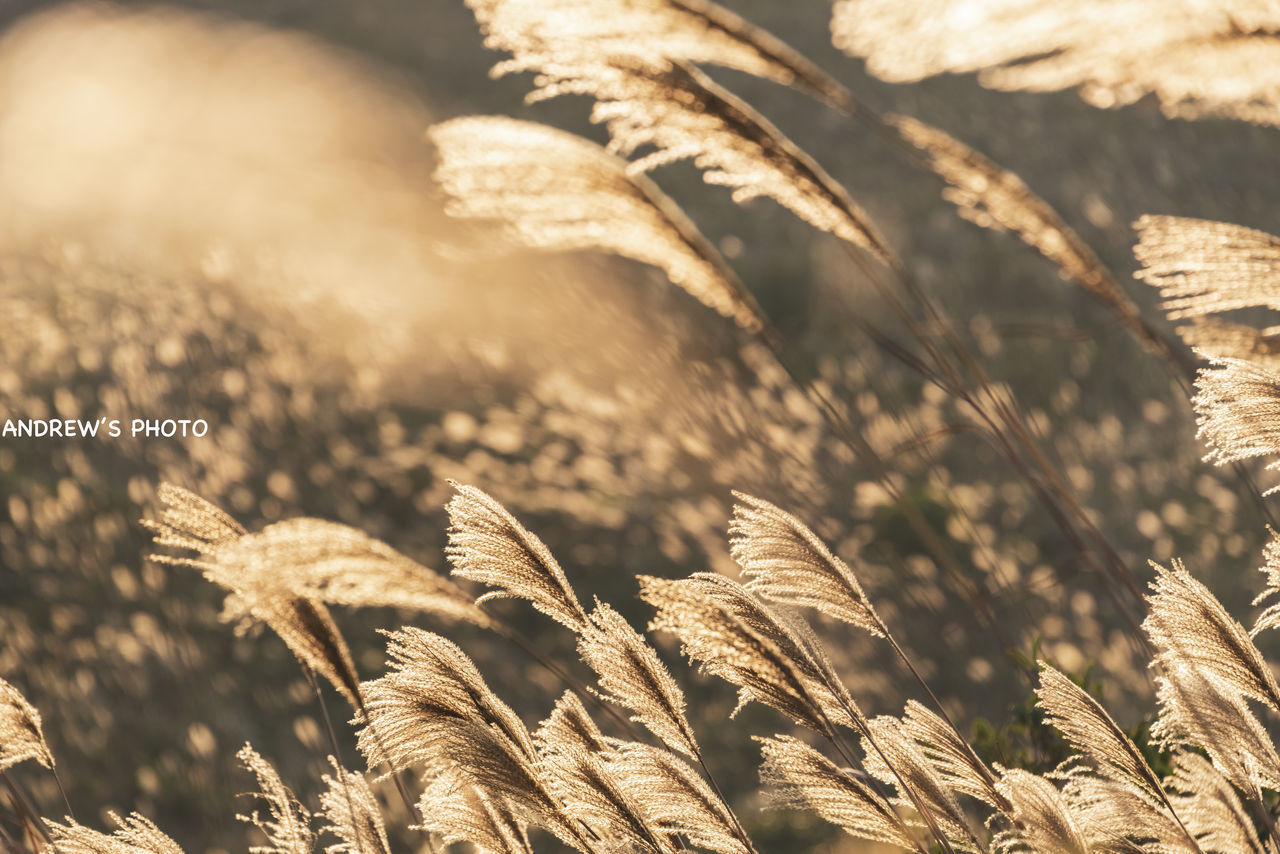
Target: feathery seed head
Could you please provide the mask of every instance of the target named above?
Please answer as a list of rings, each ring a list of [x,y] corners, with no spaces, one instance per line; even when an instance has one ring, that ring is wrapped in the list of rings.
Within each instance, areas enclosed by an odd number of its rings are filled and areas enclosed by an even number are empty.
[[[52,770],[56,764],[43,734],[41,718],[37,709],[9,682],[0,678],[0,772],[27,759],[32,759]]]

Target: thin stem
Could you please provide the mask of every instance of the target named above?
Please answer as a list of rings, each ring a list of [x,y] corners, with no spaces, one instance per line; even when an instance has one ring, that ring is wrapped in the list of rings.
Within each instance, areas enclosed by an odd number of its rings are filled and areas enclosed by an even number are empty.
[[[47,843],[52,843],[52,839],[43,820],[31,805],[29,801],[6,770],[0,770],[0,775],[3,779],[10,794],[15,810],[30,834],[30,828],[37,830]]]
[[[304,664],[303,668],[305,676],[312,687],[318,702],[333,751],[334,760],[339,764],[336,772],[341,780],[349,814],[352,820],[352,825],[357,837],[356,842],[360,852],[364,850],[361,844],[359,822],[356,820],[354,802],[351,796],[349,783],[344,772],[345,766],[334,728],[322,692],[311,668]]]

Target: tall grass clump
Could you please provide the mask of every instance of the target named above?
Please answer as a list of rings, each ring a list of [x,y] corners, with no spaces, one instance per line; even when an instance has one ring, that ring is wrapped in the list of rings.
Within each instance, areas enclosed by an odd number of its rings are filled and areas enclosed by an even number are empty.
[[[1138,279],[1157,288],[1185,346],[1162,332],[1062,216],[1013,172],[917,118],[880,114],[782,40],[707,0],[468,0],[489,47],[506,53],[494,74],[532,73],[531,102],[582,95],[610,141],[604,146],[538,123],[498,116],[452,118],[426,130],[448,212],[501,246],[549,252],[604,251],[650,266],[712,311],[749,347],[758,345],[787,387],[839,440],[841,451],[905,518],[914,547],[938,567],[997,644],[1016,654],[992,603],[992,578],[974,573],[949,547],[954,530],[977,531],[962,505],[946,524],[924,514],[861,420],[761,306],[732,265],[649,173],[683,159],[739,203],[765,197],[837,243],[882,310],[849,318],[869,341],[951,402],[1069,546],[1068,556],[1106,588],[1123,636],[1148,666],[1145,727],[1126,726],[1085,676],[1034,655],[1020,659],[1032,693],[1023,714],[1053,747],[1052,761],[1011,761],[982,745],[964,707],[941,697],[932,673],[901,634],[908,615],[883,603],[885,581],[859,549],[833,539],[804,511],[736,490],[723,544],[730,573],[699,566],[679,578],[634,574],[635,603],[594,598],[533,528],[481,487],[450,480],[445,574],[350,525],[303,516],[252,526],[178,484],[158,485],[152,563],[201,574],[226,594],[221,617],[242,632],[265,628],[290,651],[323,713],[326,743],[320,795],[309,805],[247,741],[235,755],[257,788],[236,818],[250,826],[266,854],[390,854],[409,834],[424,850],[527,854],[537,851],[762,854],[764,814],[797,813],[832,826],[865,849],[976,854],[1274,854],[1279,850],[1280,758],[1271,731],[1280,715],[1280,683],[1257,638],[1280,624],[1280,537],[1264,550],[1265,606],[1247,629],[1180,558],[1138,567],[1126,563],[1015,390],[993,379],[979,352],[849,189],[757,109],[701,70],[719,66],[794,87],[881,134],[904,158],[941,178],[961,217],[1016,236],[1092,297],[1188,392],[1209,462],[1237,466],[1241,489],[1261,503],[1245,464],[1261,457],[1280,467],[1280,377],[1272,329],[1218,317],[1231,311],[1280,309],[1280,241],[1266,233],[1215,222],[1152,215],[1137,221]],[[1171,115],[1232,117],[1276,125],[1274,83],[1258,62],[1272,54],[1276,21],[1252,7],[1174,15],[1156,3],[1093,7],[1102,23],[1070,20],[1049,4],[960,4],[923,24],[919,4],[840,0],[832,24],[835,43],[890,80],[911,80],[946,71],[981,70],[983,83],[1008,90],[1078,87],[1093,104],[1110,107],[1153,92]],[[181,854],[179,844],[143,814],[108,814],[116,828],[102,832],[31,795],[45,774],[62,788],[40,713],[16,686],[0,679],[0,770],[14,821],[0,825],[0,846],[16,854]],[[448,632],[522,651],[551,697],[528,719]],[[911,677],[888,714],[866,698],[844,651],[854,638],[880,651],[879,667]],[[376,676],[343,636],[349,610],[400,619],[384,630],[385,662]],[[736,697],[723,710],[753,732],[709,731],[688,686],[718,680]],[[761,782],[755,797],[738,798],[718,749],[750,754]],[[1151,18],[1126,55],[1111,30],[1143,13]],[[520,630],[526,606],[561,640],[537,643]],[[1213,75],[1191,82],[1176,65],[1198,57]],[[329,689],[348,707],[348,715],[330,715]],[[907,449],[932,463],[924,438]],[[908,573],[908,556],[895,554],[892,569]]]

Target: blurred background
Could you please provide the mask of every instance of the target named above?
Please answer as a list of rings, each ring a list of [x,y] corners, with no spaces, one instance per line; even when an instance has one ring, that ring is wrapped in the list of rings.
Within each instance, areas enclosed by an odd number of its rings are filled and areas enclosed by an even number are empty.
[[[596,254],[523,255],[445,217],[423,131],[432,121],[485,112],[538,120],[603,141],[581,98],[525,106],[528,78],[489,78],[494,63],[463,0],[263,0],[117,5],[4,0],[0,12],[0,418],[206,418],[204,439],[0,439],[0,673],[38,706],[79,821],[105,827],[107,810],[143,812],[191,852],[239,851],[258,841],[234,817],[252,783],[233,758],[247,739],[313,804],[328,747],[315,697],[283,643],[269,634],[239,636],[218,619],[222,593],[193,572],[152,564],[141,519],[155,514],[155,486],[169,480],[222,505],[251,529],[301,514],[345,522],[442,571],[449,477],[487,490],[547,542],[584,598],[598,594],[643,628],[649,609],[635,599],[635,573],[734,572],[725,537],[734,488],[762,496],[800,515],[853,564],[888,622],[989,757],[1010,765],[1048,760],[1045,746],[1026,736],[1028,678],[1015,653],[1042,656],[1091,681],[1125,726],[1138,726],[1151,695],[1144,668],[1099,583],[1008,463],[970,431],[954,402],[856,331],[861,319],[892,329],[891,313],[839,245],[765,200],[741,208],[683,164],[653,174],[723,252],[781,331],[788,354],[828,385],[968,574],[960,587],[926,556],[903,519],[804,395],[761,347],[648,268]],[[973,227],[941,199],[939,182],[847,118],[771,83],[712,69],[712,76],[751,102],[851,190],[999,382],[1007,383],[1098,526],[1141,582],[1149,560],[1182,557],[1238,617],[1259,588],[1264,522],[1236,479],[1204,465],[1185,391],[1092,300],[1014,238]],[[1144,212],[1202,217],[1275,231],[1277,132],[1231,121],[1170,121],[1150,99],[1116,111],[1094,110],[1072,93],[1033,95],[984,91],[970,75],[892,87],[831,47],[827,3],[725,0],[725,4],[788,41],[872,104],[939,126],[1019,174],[1078,230],[1157,326],[1156,294],[1132,279],[1132,221]],[[814,819],[754,810],[756,750],[747,735],[790,730],[776,713],[752,706],[726,727],[734,691],[687,668],[667,639],[658,639],[694,709],[694,723],[765,851],[856,850]],[[381,627],[417,624],[456,638],[531,726],[548,713],[560,686],[501,640],[411,613],[337,612],[364,677],[382,672]],[[869,712],[898,712],[913,686],[881,646],[820,622],[853,692]],[[572,637],[518,602],[498,609],[558,660],[574,662]],[[53,782],[26,765],[16,770],[49,816],[62,814]],[[981,588],[997,620],[981,619],[961,586]],[[358,761],[345,727],[346,761]]]

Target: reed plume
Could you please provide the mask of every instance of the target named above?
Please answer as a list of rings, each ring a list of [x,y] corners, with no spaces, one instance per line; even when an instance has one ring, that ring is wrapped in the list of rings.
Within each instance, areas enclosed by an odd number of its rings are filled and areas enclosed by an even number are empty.
[[[868,721],[868,734],[863,736],[865,753],[864,768],[869,774],[883,783],[895,787],[899,795],[890,802],[901,808],[911,808],[929,815],[955,851],[980,852],[984,847],[974,834],[952,790],[899,719],[889,716],[879,716]],[[935,828],[922,816],[912,820],[920,827]]]
[[[760,332],[768,326],[764,316],[729,265],[678,206],[644,175],[628,171],[626,162],[584,139],[543,125],[500,117],[465,117],[435,125],[427,131],[439,158],[435,178],[449,197],[448,213],[458,218],[498,221],[508,239],[527,248],[557,251],[590,249],[609,252],[661,268],[671,282],[751,333]],[[504,2],[493,5],[504,8],[521,4]],[[596,20],[614,22],[613,15]]]
[[[1143,267],[1135,276],[1158,290],[1165,301],[1162,307],[1171,319],[1187,319],[1249,307],[1280,308],[1280,239],[1264,232],[1222,222],[1176,217],[1146,215],[1134,224],[1140,238],[1133,252]]]
[[[148,819],[137,813],[122,817],[114,812],[108,812],[109,817],[118,827],[112,834],[105,834],[70,821],[64,825],[52,822],[48,823],[52,839],[49,851],[58,854],[183,854],[182,848]]]
[[[839,558],[806,526],[795,517],[767,501],[734,491],[736,501],[729,530],[731,555],[749,580],[746,589],[773,601],[814,608],[879,637],[886,637],[887,631],[852,570]]]
[[[499,502],[474,487],[453,483],[455,493],[446,506],[450,518],[449,541],[446,553],[456,575],[496,589],[479,597],[478,603],[497,598],[524,598],[537,609],[579,634],[589,625],[587,615],[559,565],[541,540],[522,526]]]
[[[754,737],[760,743],[764,760],[760,771],[761,781],[767,787],[765,803],[774,808],[808,811],[837,826],[856,838],[893,845],[908,850],[917,847],[910,830],[893,806],[868,785],[847,771],[840,769],[818,751],[791,736],[779,735],[770,738]]]
[[[1242,696],[1259,700],[1280,714],[1280,688],[1270,667],[1243,627],[1229,615],[1218,600],[1200,582],[1193,578],[1180,561],[1175,560],[1169,570],[1154,563],[1157,575],[1151,585],[1153,593],[1148,597],[1149,613],[1143,627],[1158,650],[1157,661],[1163,664],[1184,664],[1209,674]]]
[[[311,825],[312,815],[296,798],[288,787],[284,785],[274,767],[268,762],[247,742],[237,753],[237,758],[257,779],[258,791],[250,796],[265,803],[267,811],[265,817],[256,810],[247,815],[237,815],[237,819],[255,825],[267,838],[269,845],[249,848],[250,854],[310,854],[315,843],[315,835]]]
[[[863,732],[866,722],[816,643],[796,623],[782,618],[746,589],[727,578],[709,573],[696,573],[683,581],[640,576],[641,598],[657,609],[649,629],[669,632],[680,638],[684,655],[699,663],[701,669],[738,687],[738,704],[734,714],[752,700],[771,706],[802,725],[828,736],[834,736],[833,721]]]
[[[41,717],[38,710],[10,683],[0,678],[0,772],[31,758],[52,771],[55,766],[55,761],[43,734]]]
[[[555,795],[540,770],[540,760],[531,737],[516,714],[489,689],[473,664],[458,647],[442,637],[418,629],[406,628],[388,634],[389,674],[363,684],[368,724],[358,731],[358,747],[372,762],[381,761],[384,751],[397,767],[413,762],[423,767],[428,783],[447,776],[454,784],[471,786],[513,814],[520,822],[540,825],[577,850],[588,851],[590,845]]]
[[[1036,854],[1090,854],[1107,848],[1094,844],[1099,841],[1083,827],[1063,795],[1049,780],[1021,769],[1004,771],[996,786],[1000,793],[1011,806],[1009,813],[1015,827],[996,834],[991,849],[999,854],[1011,854],[1028,849]]]
[[[1219,465],[1265,456],[1280,456],[1280,374],[1263,365],[1240,359],[1222,357],[1210,359],[1211,367],[1202,370],[1196,382],[1196,393],[1192,401],[1197,416],[1198,436],[1209,446],[1205,459]],[[1280,468],[1280,459],[1266,465],[1268,471]],[[1263,495],[1272,494],[1278,487],[1271,487]]]
[[[1165,675],[1157,678],[1158,717],[1152,728],[1152,737],[1167,749],[1198,748],[1204,751],[1223,775],[1237,788],[1257,803],[1261,803],[1260,788],[1280,789],[1280,759],[1269,736],[1243,699],[1214,678],[1189,666],[1177,662],[1164,668]]]
[[[901,721],[904,733],[912,739],[940,777],[952,791],[969,796],[989,806],[1008,811],[1010,806],[996,788],[996,778],[951,723],[915,700],[910,700],[906,705]]]
[[[445,843],[468,842],[485,854],[532,854],[525,823],[518,819],[508,804],[500,799],[491,798],[481,790],[464,782],[456,775],[445,774],[428,784],[421,797],[419,811],[423,817],[422,828],[439,835]]]
[[[326,823],[320,830],[336,836],[341,842],[325,847],[325,854],[392,854],[381,807],[363,774],[345,770],[334,757],[329,757],[334,775],[322,774],[321,781],[328,787],[320,794],[321,814]]]
[[[1165,3],[1161,0],[1091,1],[1068,9],[1049,0],[966,0],[938,9],[921,0],[897,4],[888,0],[838,0],[831,23],[835,45],[849,54],[865,58],[870,72],[892,82],[908,82],[943,73],[978,72],[982,85],[1001,90],[1052,91],[1076,87],[1090,104],[1102,108],[1125,106],[1153,92],[1166,115],[1184,118],[1228,117],[1269,125],[1280,124],[1280,74],[1276,70],[1280,49],[1273,36],[1280,24],[1280,13],[1269,5],[1240,0],[1205,5],[1186,0]]]
[[[606,604],[598,603],[589,618],[589,626],[580,637],[578,651],[582,660],[598,674],[602,696],[632,712],[634,721],[642,724],[670,748],[692,757],[699,755],[696,738],[686,716],[684,693],[644,637],[634,630],[622,615]]]
[[[673,840],[683,836],[694,846],[721,854],[755,854],[755,850],[727,803],[690,764],[671,751],[635,742],[622,742],[606,757],[609,769],[634,797],[650,823]]]
[[[1265,854],[1267,850],[1259,839],[1254,823],[1229,782],[1211,762],[1197,753],[1178,749],[1173,756],[1173,774],[1165,780],[1179,815],[1204,851],[1225,854]]]
[[[984,228],[1011,232],[1031,247],[1118,318],[1125,329],[1151,351],[1185,371],[1192,367],[1184,351],[1174,348],[1166,338],[1146,322],[1136,304],[1124,292],[1094,252],[1045,200],[1033,192],[1020,177],[941,130],[907,116],[891,115],[884,119],[905,141],[923,153],[925,164],[948,185],[942,196],[957,207],[961,216]]]
[[[762,28],[752,25],[734,13],[708,0],[623,0],[619,2],[561,0],[467,0],[485,35],[485,46],[512,54],[513,58],[496,66],[493,74],[540,70],[571,57],[578,62],[609,62],[618,58],[660,65],[669,60],[723,66],[796,87],[839,104],[847,96],[842,86],[802,55]]]
[[[199,569],[212,581],[233,590],[291,593],[296,597],[352,607],[392,607],[425,612],[447,620],[488,626],[488,618],[456,583],[352,527],[316,518],[296,518],[268,525],[259,533],[248,533],[227,514],[192,493],[165,483],[158,492],[166,507],[158,522],[143,522],[153,532],[156,545],[197,551],[198,557],[151,556],[155,562]]]

